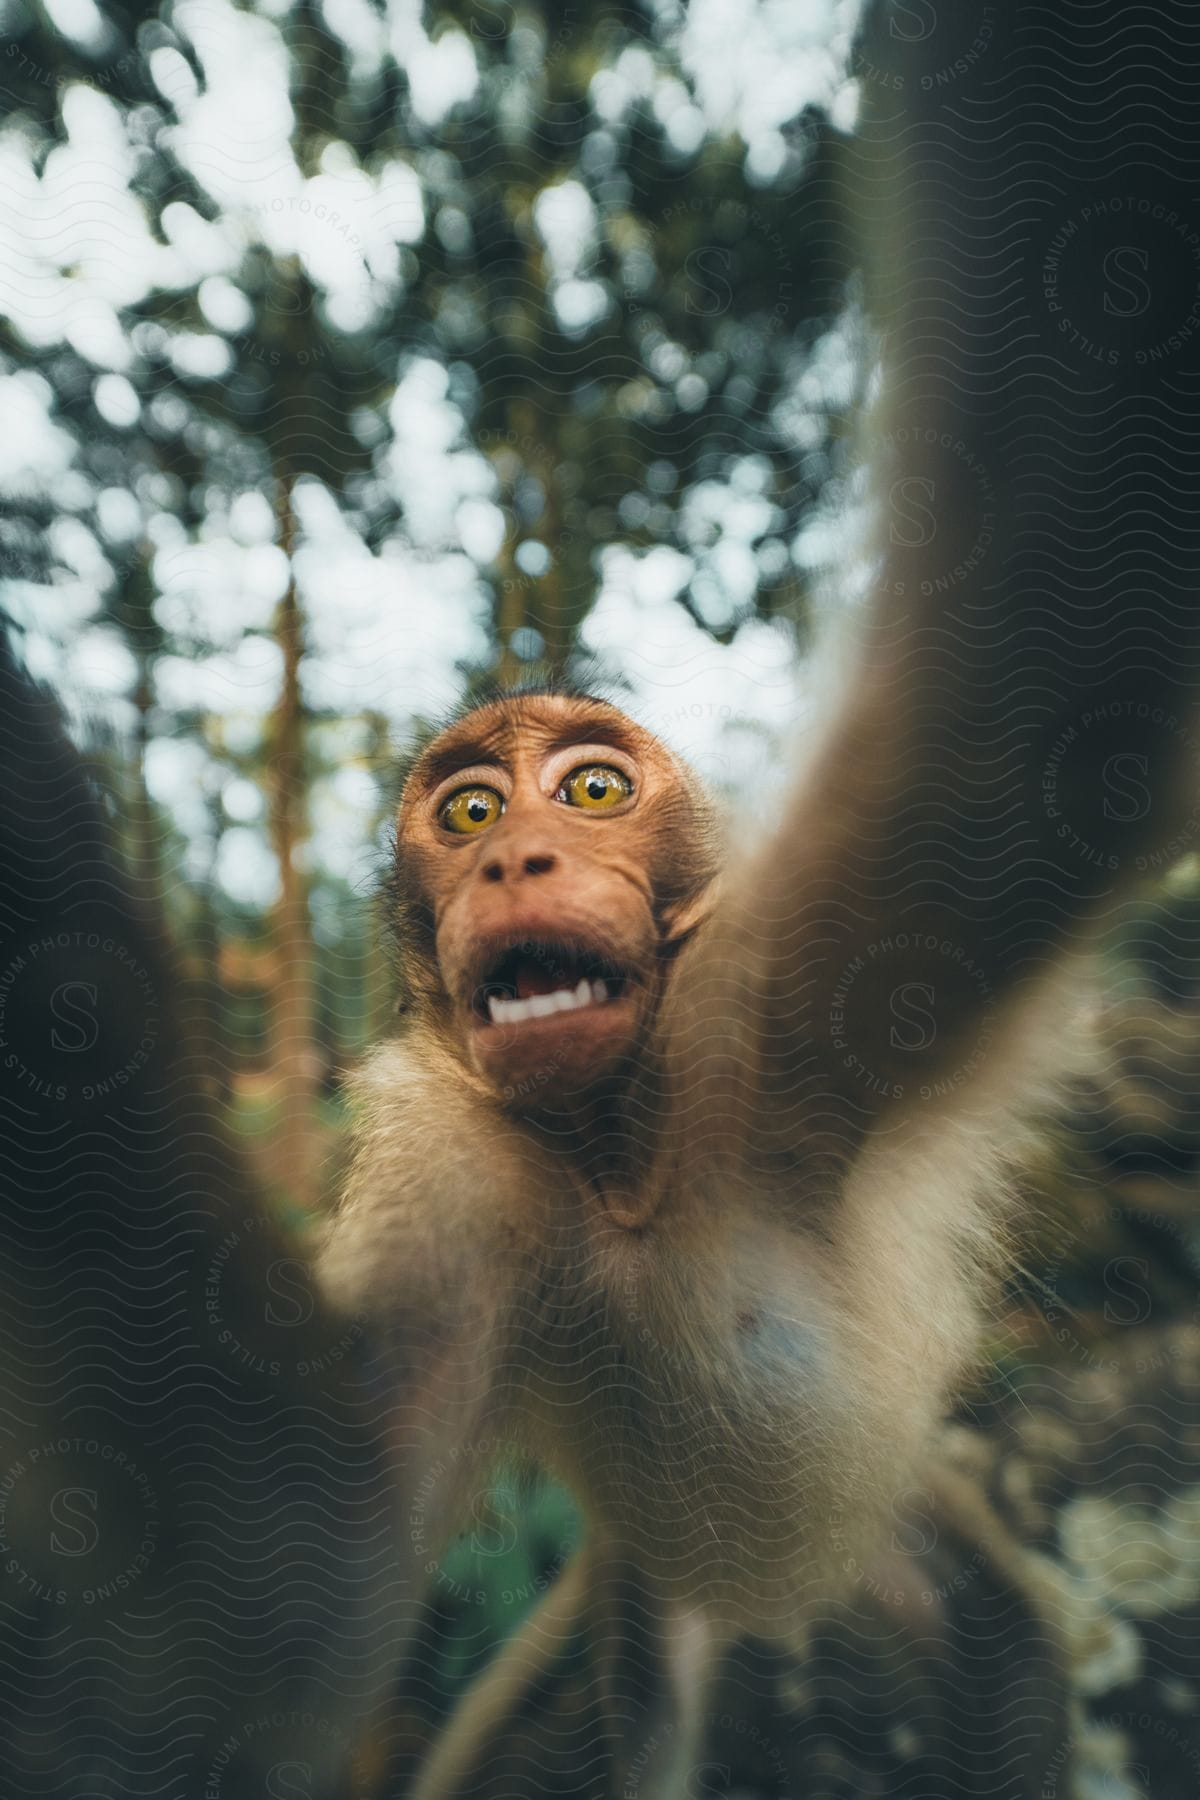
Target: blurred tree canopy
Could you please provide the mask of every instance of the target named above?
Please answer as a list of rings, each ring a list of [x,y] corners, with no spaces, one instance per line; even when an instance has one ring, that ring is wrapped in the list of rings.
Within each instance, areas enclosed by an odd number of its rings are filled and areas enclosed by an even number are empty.
[[[728,634],[748,610],[794,610],[805,585],[793,552],[797,528],[820,491],[851,400],[848,366],[823,374],[812,353],[844,307],[849,253],[838,186],[842,138],[811,94],[835,95],[847,44],[828,15],[823,71],[796,86],[794,111],[756,162],[740,136],[711,129],[682,60],[682,6],[433,5],[425,25],[365,4],[268,6],[255,10],[186,1],[148,19],[113,8],[85,39],[56,30],[41,7],[7,6],[8,131],[21,135],[33,180],[53,181],[55,147],[105,132],[158,258],[126,305],[113,307],[106,346],[71,332],[6,330],[6,352],[46,376],[58,420],[78,435],[81,468],[99,491],[120,484],[199,532],[240,493],[315,476],[337,496],[349,526],[374,550],[400,527],[418,544],[429,540],[395,464],[394,398],[407,377],[445,392],[488,464],[505,523],[499,543],[480,525],[460,537],[490,589],[494,640],[481,659],[564,661],[593,595],[595,552],[614,542],[672,545],[688,559],[677,593],[709,631]],[[258,164],[235,139],[222,169],[212,118],[196,120],[210,81],[241,53],[263,57],[262,82],[280,84],[267,110],[288,109],[274,167],[269,118]],[[34,497],[8,545],[55,567],[55,546],[37,538],[48,517]],[[153,595],[125,594],[121,622],[153,652]],[[747,530],[729,532],[714,488],[757,503]],[[316,228],[297,255],[270,223],[298,211]],[[441,51],[466,93],[447,107],[441,78],[420,76]],[[96,390],[104,367],[118,367],[130,389]],[[114,585],[136,588],[129,549]],[[355,227],[372,201],[372,239]]]

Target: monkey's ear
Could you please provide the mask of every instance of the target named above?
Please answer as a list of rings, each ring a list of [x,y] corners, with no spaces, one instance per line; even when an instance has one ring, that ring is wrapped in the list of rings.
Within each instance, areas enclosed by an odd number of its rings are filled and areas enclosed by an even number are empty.
[[[660,950],[664,956],[673,957],[687,945],[712,914],[719,900],[720,882],[714,878],[697,894],[663,909]]]

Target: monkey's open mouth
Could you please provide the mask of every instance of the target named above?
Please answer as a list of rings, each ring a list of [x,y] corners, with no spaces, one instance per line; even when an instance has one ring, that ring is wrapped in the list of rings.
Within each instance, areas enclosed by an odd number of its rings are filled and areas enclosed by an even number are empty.
[[[603,1005],[623,995],[630,983],[630,973],[599,953],[558,944],[528,940],[504,950],[489,967],[475,995],[473,1010],[481,1020],[496,1024],[512,1024]]]

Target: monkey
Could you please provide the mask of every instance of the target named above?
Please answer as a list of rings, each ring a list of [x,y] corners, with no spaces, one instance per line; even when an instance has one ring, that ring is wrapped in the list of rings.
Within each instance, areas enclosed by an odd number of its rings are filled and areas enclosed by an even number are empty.
[[[1012,1153],[1068,1056],[1090,935],[1120,898],[1194,844],[1200,650],[1194,543],[1177,533],[1166,559],[1128,527],[1154,591],[1113,551],[1091,468],[1027,425],[1048,412],[1053,335],[1027,355],[997,351],[992,238],[972,238],[982,190],[1007,218],[1029,157],[1005,114],[965,152],[930,80],[896,84],[912,101],[876,100],[852,167],[864,244],[866,301],[883,373],[870,436],[877,518],[868,601],[848,611],[819,716],[799,748],[785,798],[759,801],[753,831],[723,835],[697,782],[651,732],[603,697],[558,688],[494,696],[450,724],[416,760],[398,807],[392,901],[410,997],[403,1032],[371,1055],[355,1083],[356,1152],[320,1264],[328,1294],[367,1318],[380,1346],[389,1430],[422,1481],[422,1519],[444,1544],[498,1455],[527,1458],[570,1489],[585,1523],[578,1557],[476,1684],[416,1778],[417,1800],[486,1791],[489,1747],[581,1634],[594,1656],[604,1721],[599,1794],[676,1795],[703,1742],[706,1696],[727,1647],[746,1634],[802,1653],[806,1624],[878,1535],[887,1500],[913,1471],[973,1356],[1015,1225]],[[1152,311],[1129,318],[1119,356],[1081,360],[1059,379],[1093,434],[1124,418],[1137,457],[1142,409],[1155,406]],[[1081,313],[1088,271],[1063,259],[1049,312]],[[998,21],[995,65],[1015,81],[1014,21]],[[914,529],[913,498],[937,505],[936,531]],[[1086,175],[1062,175],[1072,200],[1087,196]]]
[[[1014,1102],[1062,1048],[1051,1014],[1064,1008],[1064,976],[1027,951],[1048,941],[1059,910],[1081,928],[1095,892],[1046,887],[1047,914],[1033,874],[1005,911],[972,892],[969,848],[990,849],[994,820],[921,785],[935,700],[911,671],[868,661],[856,695],[740,882],[717,877],[711,811],[697,784],[653,735],[602,698],[552,691],[499,696],[437,736],[409,775],[398,818],[394,904],[415,1015],[406,1036],[378,1052],[361,1077],[358,1157],[324,1259],[326,1283],[383,1322],[398,1299],[426,1324],[402,1348],[400,1408],[444,1490],[425,1504],[448,1532],[499,1446],[514,1446],[565,1484],[582,1505],[589,1543],[525,1634],[543,1656],[559,1652],[574,1617],[629,1568],[661,1617],[686,1744],[723,1648],[746,1632],[798,1648],[804,1612],[828,1592],[823,1570],[861,1552],[879,1507],[918,1454],[975,1346],[989,1274],[998,1266]],[[422,1797],[467,1792],[479,1746],[528,1680],[520,1641],[467,1704],[467,1736],[451,1731],[416,1790]],[[945,878],[924,844],[957,857],[953,884]],[[936,638],[927,632],[912,660],[936,668]],[[933,1035],[911,1037],[927,1012]]]

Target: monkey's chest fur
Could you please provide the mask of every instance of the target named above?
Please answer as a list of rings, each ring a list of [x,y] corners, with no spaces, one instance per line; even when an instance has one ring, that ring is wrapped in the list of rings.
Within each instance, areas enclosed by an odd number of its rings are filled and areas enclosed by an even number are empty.
[[[508,1374],[493,1391],[498,1433],[517,1441],[576,1493],[592,1530],[620,1561],[631,1560],[682,1605],[715,1607],[751,1631],[787,1638],[795,1632],[799,1605],[849,1550],[848,1533],[861,1530],[865,1496],[878,1481],[881,1422],[865,1420],[866,1384],[855,1376],[855,1347],[844,1340],[829,1301],[828,1273],[818,1241],[779,1225],[764,1226],[727,1208],[727,1220],[708,1246],[686,1249],[662,1226],[636,1232],[574,1220],[546,1238],[539,1260],[514,1287]]]
[[[906,1145],[896,1134],[861,1158],[834,1194],[811,1195],[766,1175],[681,1167],[658,1209],[640,1230],[627,1229],[546,1147],[460,1107],[448,1137],[444,1099],[400,1050],[389,1050],[367,1070],[363,1159],[372,1169],[337,1222],[321,1265],[328,1290],[400,1335],[402,1395],[412,1393],[413,1457],[430,1456],[445,1490],[442,1529],[452,1535],[486,1484],[488,1467],[515,1454],[529,1456],[573,1491],[595,1544],[637,1567],[680,1607],[703,1606],[733,1627],[793,1642],[806,1598],[820,1599],[828,1577],[857,1568],[890,1496],[902,1491],[976,1342],[994,1232],[973,1197],[981,1140],[966,1129],[928,1153],[919,1134]]]

